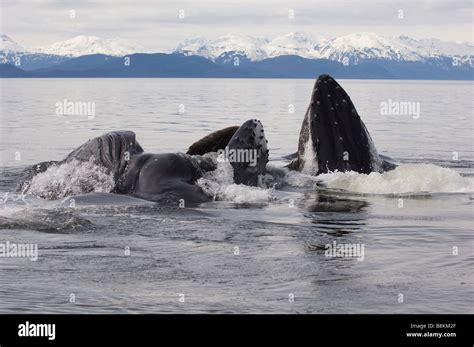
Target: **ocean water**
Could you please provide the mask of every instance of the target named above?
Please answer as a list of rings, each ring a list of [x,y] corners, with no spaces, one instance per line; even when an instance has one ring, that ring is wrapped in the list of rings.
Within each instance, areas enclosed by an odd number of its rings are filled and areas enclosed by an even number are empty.
[[[0,313],[474,313],[473,171],[473,87],[472,82],[348,80],[339,81],[348,92],[380,152],[400,162],[398,169],[381,174],[332,173],[315,177],[283,169],[288,161],[282,157],[296,151],[299,131],[312,89],[314,80],[190,79],[2,79],[0,126],[0,244],[37,244],[37,260],[22,257],[0,257]],[[225,162],[198,182],[216,200],[193,208],[176,208],[109,193],[112,182],[94,166],[57,167],[38,178],[33,191],[37,196],[54,186],[63,193],[58,200],[44,200],[32,194],[23,197],[16,192],[23,169],[37,162],[59,160],[88,139],[113,130],[133,130],[146,152],[184,152],[190,144],[210,132],[231,125],[239,125],[251,117],[262,120],[270,151],[269,173],[260,188],[233,185],[231,169]],[[57,105],[65,101],[93,103],[95,116],[57,114]],[[357,257],[339,257],[326,254],[327,245],[359,245]],[[409,101],[419,112],[400,114],[382,112],[383,105]],[[93,186],[94,193],[81,194],[84,183]]]

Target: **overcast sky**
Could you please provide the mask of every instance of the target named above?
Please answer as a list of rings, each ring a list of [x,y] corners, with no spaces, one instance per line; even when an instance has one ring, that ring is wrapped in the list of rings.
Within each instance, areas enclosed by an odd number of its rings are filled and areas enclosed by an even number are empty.
[[[83,34],[111,38],[120,38],[135,42],[149,50],[168,51],[185,38],[200,35],[213,38],[232,32],[249,34],[254,36],[273,37],[295,31],[304,31],[311,34],[332,37],[360,31],[374,32],[381,35],[405,35],[416,38],[439,38],[443,40],[473,42],[473,0],[416,0],[408,1],[386,0],[307,0],[293,1],[271,0],[192,0],[186,1],[148,0],[1,0],[1,31],[22,45],[29,47],[42,46]],[[75,18],[70,18],[70,10],[75,10]],[[184,10],[184,18],[180,18],[180,10]],[[398,17],[402,10],[403,18]],[[289,18],[292,12],[295,18]]]

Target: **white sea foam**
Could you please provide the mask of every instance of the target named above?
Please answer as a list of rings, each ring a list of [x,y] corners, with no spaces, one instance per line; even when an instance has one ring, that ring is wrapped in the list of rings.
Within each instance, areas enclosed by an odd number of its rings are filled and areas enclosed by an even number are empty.
[[[115,183],[112,174],[107,173],[106,169],[97,165],[92,161],[81,161],[74,160],[58,165],[54,165],[50,167],[44,172],[40,173],[33,177],[28,187],[27,192],[40,197],[48,199],[58,199],[70,196],[94,192],[111,192]]]
[[[217,169],[207,173],[196,182],[208,195],[213,196],[214,200],[231,201],[237,203],[250,203],[267,202],[273,200],[273,189],[268,189],[260,187],[253,187],[234,183],[233,174],[233,169],[230,163],[226,162],[217,162]]]
[[[291,186],[295,187],[304,188],[310,188],[314,187],[315,184],[320,181],[319,176],[315,176],[297,171],[288,171],[286,174],[285,178],[285,182]]]
[[[314,176],[281,168],[280,178],[270,175],[264,176],[261,185],[257,187],[235,184],[233,178],[233,168],[229,162],[217,162],[217,169],[207,173],[196,182],[204,191],[216,200],[227,201],[238,203],[255,203],[272,201],[276,199],[276,195],[273,185],[282,183],[299,188],[314,189],[315,184],[320,183],[331,189],[340,189],[351,192],[365,194],[392,194],[430,192],[455,193],[469,193],[474,192],[474,179],[470,177],[464,177],[454,170],[430,164],[402,164],[394,170],[382,173],[373,172],[367,175],[354,172],[336,172]],[[94,192],[111,192],[114,186],[113,176],[107,172],[105,168],[99,167],[91,161],[83,162],[74,160],[57,166],[53,166],[44,172],[37,175],[30,182],[27,193],[46,199],[57,199]],[[15,204],[14,209],[26,207]]]
[[[331,189],[338,189],[361,194],[392,194],[429,192],[434,193],[469,193],[474,192],[474,179],[470,177],[464,177],[454,170],[430,164],[402,164],[395,169],[382,173],[373,172],[367,175],[354,172],[336,172],[314,176],[295,171],[288,171],[284,179],[285,183],[296,188],[314,189],[316,184],[325,186]],[[240,203],[265,202],[276,199],[275,190],[262,187],[251,187],[243,185],[233,184],[233,169],[229,163],[220,163],[216,170],[208,173],[198,181],[198,185],[202,187],[205,192],[218,200],[230,201]]]
[[[473,181],[473,177],[463,177],[453,169],[445,168],[431,164],[402,164],[395,169],[382,173],[373,172],[369,174],[361,174],[354,172],[337,172],[319,175],[317,178],[323,182],[328,188],[341,189],[352,192],[367,194],[388,194],[411,193],[429,192],[434,193],[438,192],[447,193],[469,193],[474,191]]]

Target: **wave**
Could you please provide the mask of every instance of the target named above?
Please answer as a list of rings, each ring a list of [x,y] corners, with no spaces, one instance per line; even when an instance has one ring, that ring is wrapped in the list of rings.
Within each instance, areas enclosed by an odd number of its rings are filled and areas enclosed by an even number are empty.
[[[363,194],[393,194],[416,193],[470,193],[474,192],[474,181],[472,177],[463,177],[455,170],[431,164],[400,164],[396,169],[382,173],[373,172],[369,174],[361,174],[354,172],[334,172],[317,176],[317,179],[321,181],[327,188],[336,189]]]

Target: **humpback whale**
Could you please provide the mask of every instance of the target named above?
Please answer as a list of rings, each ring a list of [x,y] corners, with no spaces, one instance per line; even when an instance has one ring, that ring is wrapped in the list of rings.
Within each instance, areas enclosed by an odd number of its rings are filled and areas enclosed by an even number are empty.
[[[125,194],[152,201],[178,202],[182,199],[190,204],[205,202],[211,199],[196,183],[205,173],[217,169],[217,163],[207,154],[214,152],[234,155],[229,161],[233,168],[235,183],[256,186],[260,184],[260,179],[266,172],[266,166],[269,159],[269,152],[263,126],[257,119],[249,119],[240,126],[232,126],[214,132],[197,141],[189,147],[186,153],[146,153],[137,141],[135,133],[131,131],[118,131],[110,132],[90,140],[73,151],[63,161],[52,161],[36,164],[28,170],[27,177],[19,189],[26,193],[32,177],[47,170],[49,167],[73,161],[90,161],[106,169],[113,177],[115,184],[112,193]],[[289,169],[302,171],[307,174],[314,175],[336,171],[353,171],[366,174],[374,171],[380,172],[397,167],[389,158],[378,154],[370,135],[346,91],[330,75],[320,75],[314,86],[309,106],[303,120],[300,132],[296,158],[288,165]]]
[[[312,92],[311,100],[304,117],[301,127],[298,146],[297,157],[289,166],[291,169],[303,171],[315,175],[337,171],[353,171],[367,174],[374,171],[379,172],[389,170],[395,167],[389,158],[378,154],[372,139],[349,96],[345,90],[330,76],[325,74],[318,77]]]
[[[22,192],[27,192],[32,178],[36,175],[45,171],[53,165],[59,165],[76,160],[80,162],[89,161],[107,170],[113,177],[115,184],[112,193],[125,194],[152,201],[174,203],[182,199],[188,204],[198,204],[212,199],[195,183],[206,172],[216,169],[216,162],[204,154],[227,148],[238,153],[245,153],[249,151],[254,151],[253,163],[244,161],[229,161],[233,168],[235,183],[257,186],[259,176],[264,175],[268,158],[267,141],[265,137],[262,124],[257,119],[252,119],[245,122],[239,127],[230,127],[214,132],[190,146],[188,153],[163,153],[159,154],[145,153],[141,145],[137,142],[135,133],[131,131],[116,131],[107,133],[88,141],[73,151],[63,161],[49,161],[36,164],[27,170],[26,178],[19,188]]]

